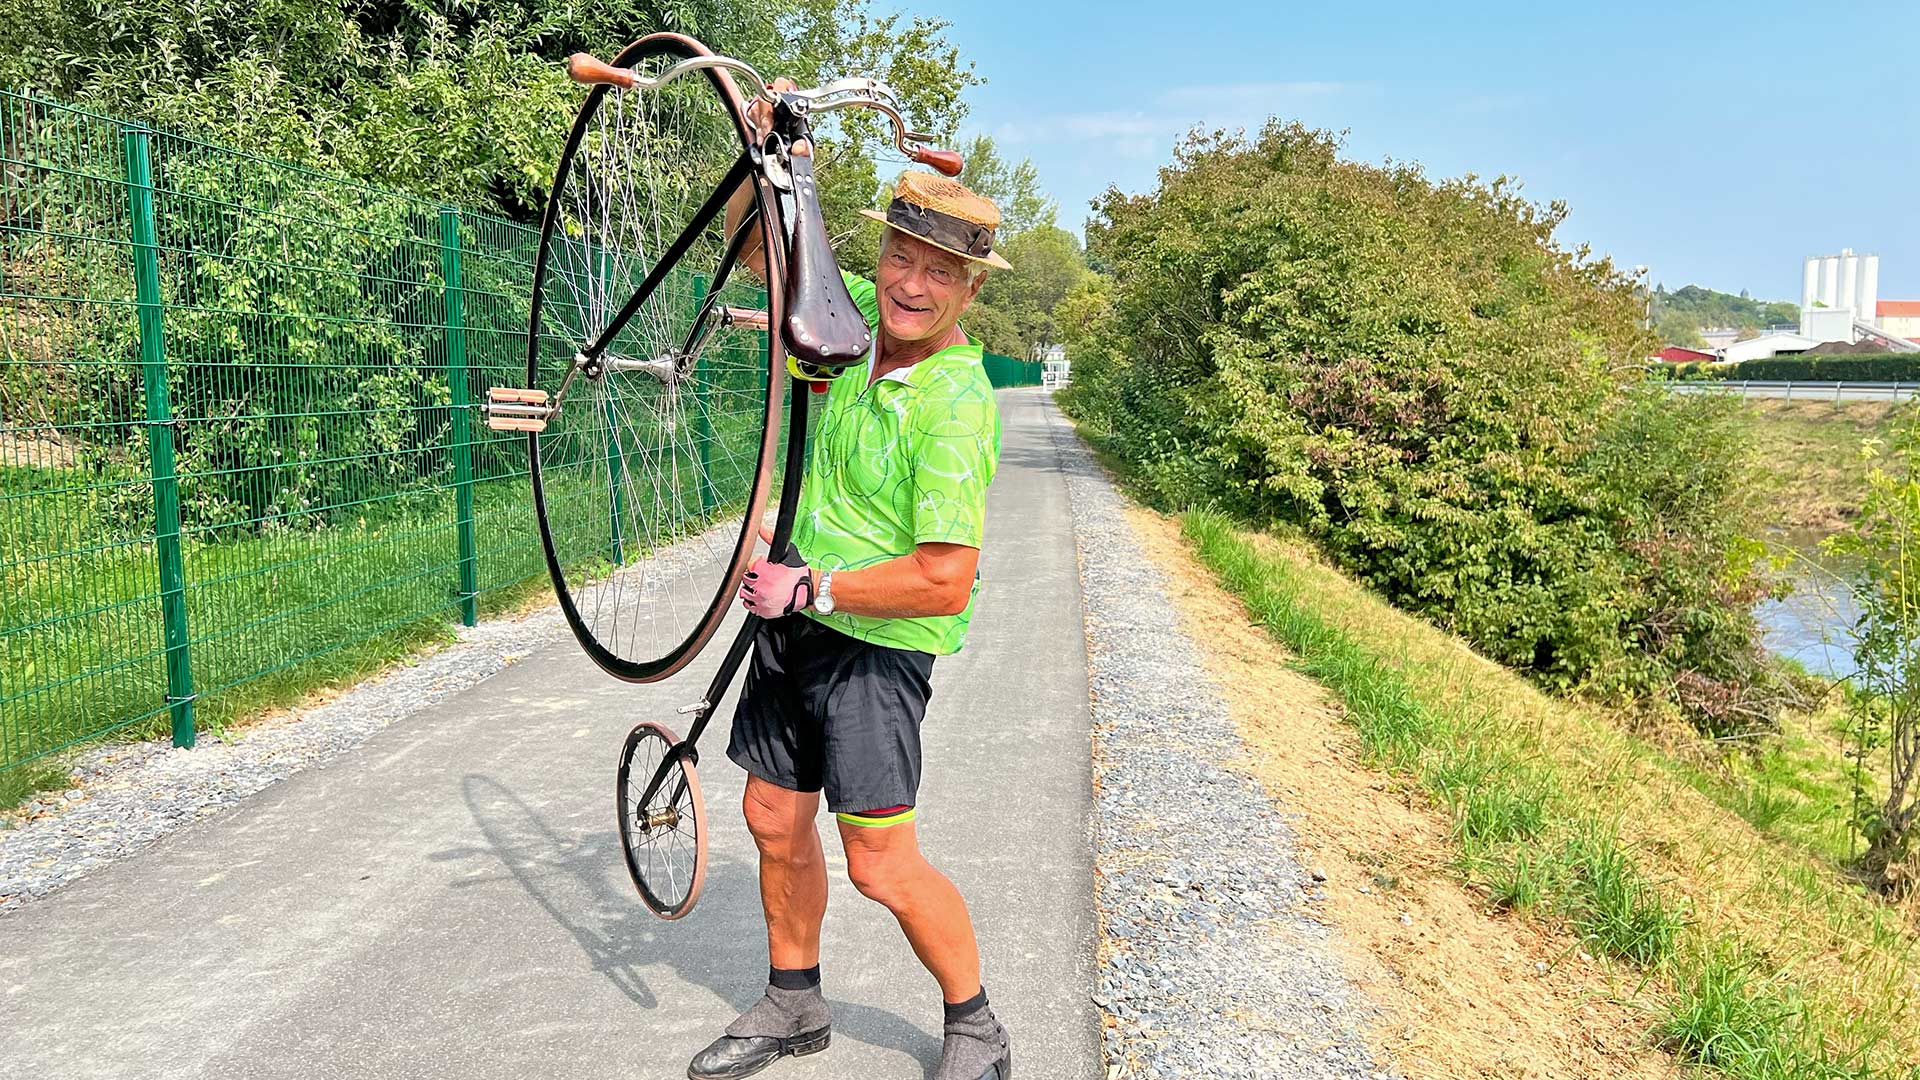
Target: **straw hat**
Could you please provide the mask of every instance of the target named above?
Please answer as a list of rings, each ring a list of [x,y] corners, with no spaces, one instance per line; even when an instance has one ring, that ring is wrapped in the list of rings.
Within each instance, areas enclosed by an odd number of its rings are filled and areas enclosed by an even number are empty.
[[[861,214],[963,258],[1003,270],[1012,270],[1010,264],[992,248],[995,231],[1000,222],[1000,213],[991,200],[978,195],[956,180],[928,172],[910,171],[900,175],[893,199],[885,213],[868,209],[861,210]]]

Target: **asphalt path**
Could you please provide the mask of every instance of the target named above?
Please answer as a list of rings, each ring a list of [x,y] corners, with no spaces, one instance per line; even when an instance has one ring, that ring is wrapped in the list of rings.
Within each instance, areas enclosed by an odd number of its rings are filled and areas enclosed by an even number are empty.
[[[751,842],[737,813],[744,776],[722,754],[732,693],[702,747],[713,856],[703,900],[686,920],[664,923],[642,909],[623,870],[613,816],[614,762],[625,730],[641,718],[666,721],[706,683],[734,622],[696,664],[663,686],[629,686],[602,675],[567,638],[479,685],[402,721],[357,748],[0,920],[0,1073],[16,1078],[672,1078],[764,985],[766,958]],[[983,949],[987,990],[1013,1033],[1020,1075],[1051,1080],[1098,1075],[1098,1023],[1094,1007],[1088,693],[1082,607],[1064,479],[1046,427],[1042,390],[1000,392],[1005,436],[999,475],[991,489],[982,589],[968,648],[935,664],[920,819],[923,847],[968,897]],[[940,995],[888,915],[848,885],[830,816],[820,816],[834,878],[822,966],[836,1027],[827,1053],[778,1065],[766,1077],[929,1077],[940,1053]]]

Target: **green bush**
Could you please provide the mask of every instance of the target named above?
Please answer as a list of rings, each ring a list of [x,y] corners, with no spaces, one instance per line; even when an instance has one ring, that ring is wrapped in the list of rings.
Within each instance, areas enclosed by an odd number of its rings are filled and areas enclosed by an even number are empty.
[[[1657,381],[1687,381],[1722,380],[1734,377],[1732,373],[1739,365],[1710,362],[1690,362],[1677,364],[1655,361],[1647,365],[1649,377]]]
[[[1092,438],[1133,466],[1152,496],[1169,505],[1210,504],[1263,524],[1280,520],[1306,529],[1338,562],[1395,601],[1465,636],[1484,652],[1557,688],[1673,697],[1709,726],[1744,726],[1768,712],[1752,691],[1765,677],[1751,605],[1759,589],[1747,527],[1746,430],[1735,402],[1671,396],[1645,383],[1640,359],[1650,351],[1632,284],[1609,265],[1553,244],[1563,207],[1538,208],[1504,182],[1430,181],[1414,166],[1342,162],[1332,135],[1275,121],[1252,140],[1219,135],[1190,137],[1149,195],[1106,194],[1087,230],[1093,263],[1113,268],[1109,290],[1081,305],[1085,327],[1068,334],[1075,379],[1062,400]]]
[[[1810,354],[1782,356],[1747,361],[1732,366],[1732,373],[1722,377],[1739,380],[1839,382],[1869,382],[1920,381],[1920,353],[1855,354]]]

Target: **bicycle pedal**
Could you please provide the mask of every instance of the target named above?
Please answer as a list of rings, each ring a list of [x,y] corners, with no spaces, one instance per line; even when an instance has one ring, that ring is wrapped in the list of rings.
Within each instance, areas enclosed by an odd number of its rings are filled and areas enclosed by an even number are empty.
[[[556,411],[549,403],[549,395],[545,390],[504,387],[490,387],[481,408],[490,430],[542,432]]]
[[[740,327],[764,332],[769,329],[770,323],[766,310],[722,306],[720,312],[723,325]]]
[[[700,712],[709,708],[710,703],[703,698],[702,700],[686,705],[681,706],[676,709],[676,714],[681,715],[686,715]]]

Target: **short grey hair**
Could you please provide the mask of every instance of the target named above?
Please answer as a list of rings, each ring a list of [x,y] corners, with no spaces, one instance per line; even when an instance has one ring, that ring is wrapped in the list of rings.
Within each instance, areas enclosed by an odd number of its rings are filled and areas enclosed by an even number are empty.
[[[977,283],[991,268],[988,264],[980,261],[956,255],[954,256],[962,261],[967,284],[970,288]],[[885,228],[881,239],[880,254],[884,257],[888,245],[899,231],[892,228]]]

